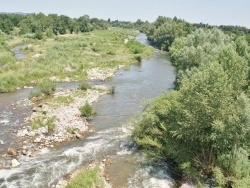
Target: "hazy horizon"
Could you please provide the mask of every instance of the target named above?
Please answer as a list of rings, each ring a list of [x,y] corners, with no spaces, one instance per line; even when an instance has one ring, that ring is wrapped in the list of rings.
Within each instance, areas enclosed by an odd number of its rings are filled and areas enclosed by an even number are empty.
[[[138,0],[134,1],[130,0],[125,1],[111,0],[102,1],[94,0],[91,1],[87,0],[71,0],[70,2],[67,0],[53,0],[55,1],[47,0],[39,1],[25,0],[21,1],[11,0],[0,0],[1,5],[0,12],[39,13],[41,12],[47,15],[53,13],[61,15],[66,15],[72,18],[77,18],[84,15],[88,15],[92,18],[95,17],[106,20],[110,18],[113,22],[114,20],[125,21],[135,21],[139,19],[152,22],[156,20],[158,16],[164,16],[173,18],[174,16],[192,23],[203,23],[213,25],[233,25],[244,26],[249,28],[250,24],[248,19],[250,16],[250,11],[247,10],[250,6],[250,1],[246,0],[240,0],[236,1],[230,0],[203,0],[205,1],[193,0],[186,1],[184,0],[176,0],[175,2],[168,0],[157,0],[153,1],[147,0]]]

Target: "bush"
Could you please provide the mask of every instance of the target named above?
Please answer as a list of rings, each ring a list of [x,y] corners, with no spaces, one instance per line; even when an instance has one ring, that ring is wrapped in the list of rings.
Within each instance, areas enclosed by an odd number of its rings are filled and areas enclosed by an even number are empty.
[[[79,109],[81,113],[81,116],[84,117],[88,117],[92,115],[96,115],[96,112],[88,102],[83,106],[79,108],[81,109]]]
[[[51,81],[46,79],[47,80],[44,80],[38,84],[38,87],[42,93],[49,95],[54,93],[56,89],[56,84],[52,82]]]
[[[57,97],[52,99],[51,102],[55,105],[63,105],[61,104],[65,105],[68,105],[74,101],[74,99],[70,96],[59,96]]]
[[[52,28],[47,28],[46,31],[46,36],[48,37],[52,37],[54,35],[53,30]]]
[[[30,99],[37,98],[42,96],[42,93],[39,91],[34,91],[36,92],[32,91],[31,91],[28,98]]]
[[[86,171],[80,173],[73,179],[69,182],[66,188],[82,188],[89,187],[87,188],[94,187],[102,187],[103,183],[103,181],[99,175],[100,171],[99,167],[95,167],[90,169],[89,169]]]
[[[112,49],[108,51],[107,54],[108,55],[116,55],[116,53],[114,49]]]
[[[109,77],[105,78],[106,79],[104,80],[108,82],[113,81],[113,77],[112,76],[107,76]]]
[[[5,74],[7,75],[0,75],[0,93],[7,92],[9,92],[13,91],[17,88],[18,84],[18,80],[14,75],[10,74]]]
[[[52,132],[55,128],[55,124],[54,123],[56,118],[53,116],[54,117],[49,117],[40,116],[36,117],[36,118],[32,120],[31,127],[34,131],[35,130],[42,127],[47,127],[48,131],[48,132]]]
[[[15,58],[13,56],[11,52],[1,52],[0,61],[1,64],[11,63],[15,62]]]
[[[43,39],[43,32],[41,30],[37,30],[35,33],[34,38],[39,40]]]
[[[126,43],[127,46],[133,54],[136,54],[144,52],[143,51],[144,46],[140,43],[134,40],[129,40],[127,44]]]
[[[141,62],[142,60],[142,56],[140,55],[136,55],[135,58],[137,61],[137,62]]]
[[[91,89],[91,85],[87,82],[80,82],[78,88],[78,89],[83,90]]]
[[[109,89],[109,93],[112,94],[116,93],[115,92],[115,88],[117,87],[113,86]]]

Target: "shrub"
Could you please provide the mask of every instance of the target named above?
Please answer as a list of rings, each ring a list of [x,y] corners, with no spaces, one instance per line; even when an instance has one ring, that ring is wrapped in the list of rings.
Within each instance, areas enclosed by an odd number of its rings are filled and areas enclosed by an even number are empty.
[[[107,76],[109,77],[105,78],[105,81],[110,82],[108,81],[113,81],[113,77],[111,76]]]
[[[54,35],[53,30],[51,27],[49,28],[47,28],[46,31],[46,36],[48,37],[52,37]]]
[[[54,123],[56,118],[54,116],[52,117],[47,119],[46,123],[47,129],[48,127],[48,132],[53,132],[55,128],[55,123]]]
[[[52,132],[55,128],[55,123],[54,123],[56,118],[54,116],[52,117],[39,116],[37,117],[36,118],[32,120],[31,127],[34,130],[38,129],[42,127],[47,127],[48,131],[48,132]]]
[[[0,93],[3,92],[1,93],[6,92],[10,92],[15,90],[18,85],[18,80],[14,75],[10,74],[5,74],[7,75],[0,75]]]
[[[117,87],[113,86],[109,89],[109,93],[112,94],[116,93],[115,92],[115,88]]]
[[[84,48],[88,46],[88,44],[86,42],[82,41],[78,43],[78,47]]]
[[[116,53],[114,49],[112,49],[108,51],[107,54],[108,55],[116,55]]]
[[[42,93],[39,91],[31,91],[28,98],[30,99],[37,98],[42,96]]]
[[[77,131],[77,128],[73,127],[68,127],[67,130],[68,133],[73,134]]]
[[[15,58],[13,56],[11,52],[1,52],[0,61],[2,64],[11,63],[15,62]]]
[[[79,109],[81,113],[81,116],[84,117],[88,117],[92,115],[96,115],[96,112],[88,102],[83,106],[79,108],[81,109]]]
[[[96,167],[92,168],[80,173],[73,179],[69,182],[66,188],[80,188],[85,187],[83,188],[92,187],[102,187],[103,183],[103,179],[99,176],[100,171],[99,167]]]
[[[136,55],[135,58],[138,62],[141,62],[142,60],[142,56],[140,55]]]
[[[87,82],[80,82],[78,88],[78,89],[83,90],[91,89],[91,85]]]
[[[34,38],[39,40],[43,39],[43,32],[41,30],[37,30],[35,33]]]
[[[56,105],[62,105],[60,104],[67,105],[68,105],[74,101],[74,99],[70,96],[59,96],[57,97],[52,99],[52,103]]]
[[[38,88],[39,88],[41,92],[48,95],[53,94],[56,88],[56,84],[47,79],[45,80],[44,80],[38,84]]]
[[[134,40],[129,40],[126,45],[127,45],[127,46],[133,54],[136,54],[144,52],[143,51],[144,46],[138,42]]]

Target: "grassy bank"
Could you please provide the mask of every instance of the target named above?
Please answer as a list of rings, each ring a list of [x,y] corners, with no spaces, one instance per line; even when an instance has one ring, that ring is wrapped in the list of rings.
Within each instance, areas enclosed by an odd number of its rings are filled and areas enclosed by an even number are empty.
[[[86,80],[88,77],[88,70],[99,67],[97,68],[104,70],[111,68],[116,68],[120,65],[125,66],[138,61],[138,57],[144,57],[152,55],[152,49],[133,42],[127,42],[128,37],[137,35],[134,31],[130,30],[112,28],[108,30],[94,31],[86,33],[58,36],[41,40],[37,40],[26,38],[12,38],[5,41],[11,48],[14,44],[18,44],[22,41],[29,44],[21,50],[26,53],[26,57],[21,59],[15,60],[12,53],[7,55],[10,60],[6,60],[0,70],[0,92],[8,92],[13,91],[18,87],[23,87],[23,86],[41,82],[42,79],[46,78],[56,82],[59,81],[69,81]]]

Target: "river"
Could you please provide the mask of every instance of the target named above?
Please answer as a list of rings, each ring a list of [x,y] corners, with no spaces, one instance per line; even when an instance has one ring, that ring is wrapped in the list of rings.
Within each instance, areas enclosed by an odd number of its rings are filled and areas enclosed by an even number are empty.
[[[59,149],[50,151],[44,150],[41,154],[34,158],[23,158],[22,164],[18,167],[13,169],[0,171],[0,188],[11,187],[48,187],[68,173],[74,170],[80,166],[84,166],[96,160],[100,160],[107,158],[111,161],[111,165],[107,167],[106,172],[114,188],[121,187],[142,188],[146,187],[151,188],[163,187],[165,188],[174,186],[174,181],[171,177],[171,173],[167,163],[161,162],[152,164],[145,158],[143,154],[137,151],[135,145],[129,136],[131,131],[131,127],[128,123],[139,113],[143,111],[143,101],[152,99],[164,92],[171,90],[174,86],[173,83],[175,79],[175,69],[171,64],[166,53],[156,49],[155,50],[154,56],[137,64],[131,65],[129,70],[120,69],[118,74],[110,84],[115,86],[116,91],[114,95],[107,95],[103,96],[93,105],[98,115],[93,118],[91,127],[95,132],[88,136],[83,140],[79,140],[68,143]],[[144,34],[140,34],[136,39],[142,43],[148,45],[148,42]],[[5,95],[0,95],[0,102],[1,100]],[[9,120],[5,118],[5,124]],[[15,99],[21,97],[14,97]],[[17,92],[22,93],[22,91]]]

